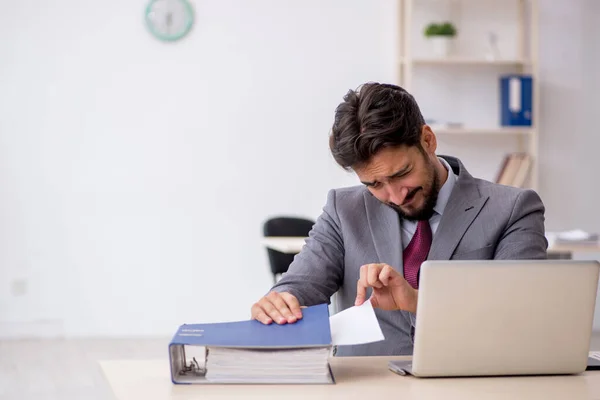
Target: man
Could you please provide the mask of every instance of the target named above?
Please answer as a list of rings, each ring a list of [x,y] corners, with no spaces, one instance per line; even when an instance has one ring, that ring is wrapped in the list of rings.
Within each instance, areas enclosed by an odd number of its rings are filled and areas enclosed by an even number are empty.
[[[288,271],[269,293],[252,306],[252,317],[264,323],[293,323],[302,317],[301,307],[328,302],[335,292],[341,309],[362,304],[367,298],[367,289],[372,288],[371,300],[386,340],[381,342],[337,348],[337,356],[388,355],[412,354],[418,292],[419,268],[423,260],[546,259],[547,244],[544,227],[544,204],[534,191],[504,186],[474,178],[457,158],[436,155],[436,136],[424,119],[414,98],[402,88],[390,84],[368,83],[357,91],[350,91],[336,110],[329,147],[336,162],[346,169],[353,170],[363,185],[330,191],[323,212],[316,222],[303,249],[295,258]]]

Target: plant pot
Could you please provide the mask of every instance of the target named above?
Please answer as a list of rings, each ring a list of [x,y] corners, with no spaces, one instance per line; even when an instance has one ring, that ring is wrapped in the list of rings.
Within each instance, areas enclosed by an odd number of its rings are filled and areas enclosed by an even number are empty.
[[[434,36],[429,39],[431,43],[433,53],[435,57],[441,57],[439,58],[447,57],[451,53],[452,49],[453,42],[453,38],[449,36]]]

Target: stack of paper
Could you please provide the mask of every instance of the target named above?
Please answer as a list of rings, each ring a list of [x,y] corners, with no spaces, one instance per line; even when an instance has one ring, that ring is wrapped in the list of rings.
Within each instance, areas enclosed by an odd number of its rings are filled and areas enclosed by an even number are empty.
[[[556,244],[594,244],[598,243],[599,238],[598,234],[585,232],[585,231],[577,229],[578,230],[574,230],[556,233]]]
[[[329,348],[319,348],[268,350],[257,350],[226,348],[209,348],[206,367],[207,367],[206,380],[215,383],[293,383],[297,384],[308,383],[332,383],[328,360],[330,353]]]
[[[255,320],[207,324],[188,324],[180,326],[170,345],[170,352],[172,379],[174,383],[333,383],[328,362],[332,346],[328,307],[327,303],[303,309],[303,318],[295,323],[281,325],[275,324],[265,325]],[[198,367],[194,369],[195,363],[190,363],[190,347],[206,346],[205,363],[198,360]]]
[[[384,340],[372,305],[367,301],[361,306],[349,308],[329,318],[328,305],[323,304],[302,309],[303,318],[294,323],[281,325],[274,324],[266,325],[254,320],[223,323],[203,324],[185,324],[179,328],[169,346],[172,383],[263,383],[267,384],[334,383],[328,361],[334,345],[350,345]]]
[[[577,229],[576,230],[557,232],[546,232],[546,237],[548,241],[548,247],[559,246],[563,245],[570,246],[574,245],[579,246],[596,246],[600,244],[598,233],[590,233]]]

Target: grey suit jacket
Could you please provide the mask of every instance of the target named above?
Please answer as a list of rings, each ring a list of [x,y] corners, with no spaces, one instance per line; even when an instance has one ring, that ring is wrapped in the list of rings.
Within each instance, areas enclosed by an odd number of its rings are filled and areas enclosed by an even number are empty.
[[[337,292],[338,307],[342,310],[354,305],[359,270],[362,265],[370,263],[387,263],[403,274],[400,215],[390,207],[380,202],[363,186],[330,190],[324,210],[317,220],[302,251],[296,256],[288,271],[272,289],[279,292],[287,291],[297,297],[302,305],[306,306],[329,302],[332,295]],[[534,191],[504,186],[472,177],[458,159],[442,155],[457,175],[457,180],[434,237],[428,257],[430,260],[525,259],[543,259],[547,257],[547,241],[545,237],[545,208],[540,198]],[[369,344],[338,347],[336,356],[391,355],[412,355],[416,315],[403,311],[384,311],[376,309],[376,314],[385,337],[384,341]]]

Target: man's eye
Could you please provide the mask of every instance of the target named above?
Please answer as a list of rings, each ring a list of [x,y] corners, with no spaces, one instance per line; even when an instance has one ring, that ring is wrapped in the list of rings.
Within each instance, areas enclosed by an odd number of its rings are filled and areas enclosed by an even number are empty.
[[[399,179],[404,178],[409,175],[412,171],[413,170],[410,170],[408,171],[398,175],[394,176],[393,179]]]
[[[381,183],[380,182],[376,182],[372,184],[371,187],[375,189],[379,188],[381,185]]]

